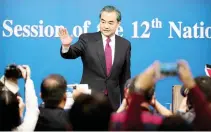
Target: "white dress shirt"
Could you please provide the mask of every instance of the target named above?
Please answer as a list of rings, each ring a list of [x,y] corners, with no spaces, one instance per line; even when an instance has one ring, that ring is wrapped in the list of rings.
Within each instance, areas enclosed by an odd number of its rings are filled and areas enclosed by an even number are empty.
[[[36,126],[39,115],[40,111],[39,113],[38,102],[37,97],[35,92],[34,85],[33,81],[31,79],[27,79],[25,85],[25,102],[26,110],[24,118],[22,124],[13,130],[14,131],[32,131],[30,132],[34,131],[34,130]]]

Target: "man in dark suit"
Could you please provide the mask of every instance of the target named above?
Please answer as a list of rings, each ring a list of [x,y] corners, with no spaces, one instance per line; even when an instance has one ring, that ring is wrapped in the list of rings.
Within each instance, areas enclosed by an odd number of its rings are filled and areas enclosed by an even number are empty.
[[[68,114],[64,109],[66,101],[66,95],[67,83],[64,77],[58,74],[52,74],[48,76],[42,81],[40,88],[41,93],[40,95],[42,99],[44,104],[40,105],[39,110],[40,111],[38,119],[36,123],[35,131],[64,131],[71,130],[70,123],[68,118]]]
[[[120,103],[120,99],[123,100],[123,94],[124,84],[130,77],[130,66],[131,50],[131,46],[129,41],[119,36],[115,35],[115,32],[119,26],[121,21],[121,14],[119,10],[112,6],[105,6],[100,13],[100,32],[88,33],[80,35],[79,39],[75,44],[71,45],[70,44],[72,41],[72,37],[69,36],[66,28],[61,28],[59,32],[60,37],[62,45],[60,52],[62,57],[66,59],[74,59],[78,57],[81,57],[83,64],[83,73],[82,78],[80,83],[84,84],[88,84],[92,91],[99,92],[104,92],[105,95],[108,96],[115,110],[119,107]]]

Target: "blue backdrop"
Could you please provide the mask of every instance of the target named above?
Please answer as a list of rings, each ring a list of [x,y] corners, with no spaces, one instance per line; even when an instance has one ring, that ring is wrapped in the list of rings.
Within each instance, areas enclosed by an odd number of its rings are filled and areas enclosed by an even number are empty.
[[[59,52],[61,44],[57,34],[58,27],[62,25],[68,29],[69,33],[75,35],[74,42],[77,41],[79,35],[83,32],[94,32],[98,30],[97,26],[99,22],[99,11],[106,5],[115,5],[122,13],[122,22],[118,34],[121,35],[131,41],[132,45],[131,67],[132,77],[142,71],[155,60],[159,60],[163,62],[174,62],[179,59],[185,59],[190,63],[194,76],[205,75],[204,66],[207,63],[211,63],[210,55],[211,51],[211,19],[210,15],[211,9],[211,1],[205,0],[177,0],[173,1],[165,0],[127,0],[123,1],[105,0],[55,0],[29,0],[25,1],[21,0],[0,0],[0,28],[1,32],[0,39],[0,73],[3,74],[5,66],[11,63],[22,64],[26,64],[30,65],[32,72],[32,78],[35,84],[37,95],[39,95],[40,88],[40,84],[43,78],[52,73],[58,73],[62,75],[67,79],[68,83],[79,83],[82,72],[82,64],[80,58],[73,60],[65,60],[61,57]],[[158,82],[156,91],[156,95],[159,101],[163,104],[171,102],[172,86],[176,84],[181,84],[177,78],[172,77]],[[20,81],[20,85],[23,87],[23,81]],[[21,91],[23,95],[23,88]]]

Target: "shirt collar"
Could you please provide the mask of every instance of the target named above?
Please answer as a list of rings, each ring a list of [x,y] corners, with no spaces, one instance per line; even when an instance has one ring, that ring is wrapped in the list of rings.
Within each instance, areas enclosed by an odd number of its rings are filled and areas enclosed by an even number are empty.
[[[103,40],[104,43],[105,41],[106,43],[107,37],[101,33]],[[115,40],[115,34],[110,37],[111,41],[112,42],[116,41]]]

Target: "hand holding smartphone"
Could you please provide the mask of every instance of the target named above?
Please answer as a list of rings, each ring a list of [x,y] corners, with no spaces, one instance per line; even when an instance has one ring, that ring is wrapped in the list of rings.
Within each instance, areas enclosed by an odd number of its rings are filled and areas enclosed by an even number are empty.
[[[157,77],[161,77],[172,76],[177,76],[178,74],[178,64],[176,63],[160,63],[157,73]]]

